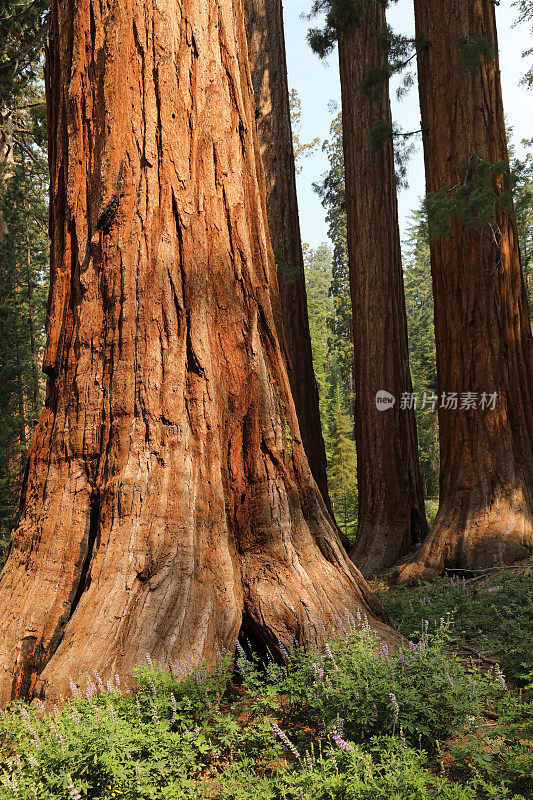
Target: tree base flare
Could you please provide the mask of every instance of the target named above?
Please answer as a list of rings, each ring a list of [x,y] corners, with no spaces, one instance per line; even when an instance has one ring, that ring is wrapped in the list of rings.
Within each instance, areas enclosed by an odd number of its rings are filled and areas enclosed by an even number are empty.
[[[454,507],[449,503],[442,506],[427,540],[419,547],[416,553],[403,560],[386,574],[392,582],[408,585],[435,578],[446,570],[460,569],[473,571],[508,565],[527,558],[533,553],[533,520],[521,492],[513,495],[503,494],[491,504],[477,510],[465,509],[460,506]]]

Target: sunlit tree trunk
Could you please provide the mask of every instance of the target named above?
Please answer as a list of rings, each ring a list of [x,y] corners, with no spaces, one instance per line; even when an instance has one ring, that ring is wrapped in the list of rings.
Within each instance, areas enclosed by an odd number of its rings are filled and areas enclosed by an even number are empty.
[[[245,6],[251,74],[255,97],[258,135],[265,177],[268,221],[272,245],[278,267],[277,272],[284,333],[288,357],[288,373],[303,443],[313,475],[329,507],[326,470],[326,457],[320,419],[318,389],[314,374],[307,305],[303,255],[300,231],[292,136],[284,32],[282,0],[245,0]]]
[[[362,612],[388,640],[396,639],[382,609],[343,550],[305,457],[275,321],[278,303],[255,129],[242,0],[148,3],[125,0],[109,9],[95,0],[53,0],[52,11],[53,46],[48,67],[51,176],[51,285],[44,366],[49,377],[46,405],[33,437],[23,490],[22,515],[0,583],[0,697],[41,695],[50,702],[68,694],[69,677],[80,685],[94,668],[104,679],[118,671],[125,676],[148,654],[162,661],[201,656],[214,661],[216,644],[232,649],[241,628],[276,649],[294,639],[307,646],[320,640],[323,625],[343,627]]]
[[[495,229],[470,234],[456,221],[450,234],[439,239],[431,247],[439,394],[458,393],[459,409],[439,409],[440,447],[440,508],[433,530],[415,559],[398,570],[402,582],[435,575],[446,567],[483,568],[529,556],[533,545],[533,347],[519,253],[516,220],[513,211],[499,215]],[[431,193],[445,186],[453,187],[464,179],[462,164],[473,155],[496,162],[508,159],[501,91],[494,4],[487,0],[447,0],[438,4],[415,0],[417,33],[429,42],[418,58],[427,188]],[[481,57],[479,67],[470,72],[463,67],[458,43],[481,37],[493,45],[493,54]],[[478,410],[461,410],[461,394],[476,392]],[[482,395],[498,394],[493,411],[490,399],[483,404]]]
[[[377,98],[367,96],[360,88],[361,81],[370,69],[380,66],[385,59],[375,36],[385,21],[384,7],[376,0],[369,0],[361,21],[339,32],[339,53],[341,84],[348,246],[354,342],[355,425],[357,452],[359,519],[357,538],[351,556],[366,576],[390,566],[427,534],[422,477],[419,464],[416,425],[414,411],[401,409],[401,395],[412,392],[408,355],[407,323],[401,257],[392,137],[377,150],[371,143],[370,132],[376,121],[392,126],[388,84],[383,85]],[[383,389],[395,398],[395,404],[386,410],[377,410],[376,395]]]

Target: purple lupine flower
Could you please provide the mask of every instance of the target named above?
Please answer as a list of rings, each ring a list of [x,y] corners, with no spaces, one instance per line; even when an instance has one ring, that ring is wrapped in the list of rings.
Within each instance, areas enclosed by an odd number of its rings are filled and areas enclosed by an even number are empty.
[[[247,657],[243,647],[242,647],[241,643],[237,640],[235,642],[236,648],[238,652],[240,657],[246,661],[247,661]]]
[[[62,734],[55,723],[51,723],[51,729],[55,735],[56,739],[62,748],[64,747],[64,739]]]
[[[71,800],[81,800],[81,795],[77,789],[73,786],[72,781],[70,781],[69,786],[69,793]]]
[[[507,690],[506,682],[505,681],[504,676],[498,664],[496,664],[494,668],[494,671],[497,679],[500,684],[504,690]]]
[[[283,644],[284,643],[279,643],[279,649],[282,656],[285,662],[290,662],[291,660],[290,654]]]
[[[153,667],[153,663],[151,658],[149,654],[147,652],[146,656],[146,660],[148,664],[148,665],[151,669]]]
[[[400,733],[400,738],[402,746],[403,749],[406,750],[408,749],[405,737],[402,731]]]
[[[306,757],[306,761],[309,769],[311,772],[314,768],[314,766],[311,754],[307,750],[305,756]]]
[[[98,686],[100,688],[100,692],[104,690],[104,685],[100,675],[96,669],[93,669],[93,673],[96,679]]]
[[[396,697],[394,693],[389,693],[389,697],[391,701],[391,704],[393,708],[394,718],[394,725],[397,723],[399,715],[399,705]]]
[[[335,753],[332,747],[331,749],[330,747],[329,752],[331,762],[334,767],[334,768],[338,775],[338,765],[335,757]]]
[[[115,681],[117,686],[120,686],[120,678],[118,673],[116,674],[115,675]]]
[[[177,702],[175,697],[174,694],[171,694],[171,699],[170,697],[172,709],[172,717],[171,722],[173,723],[175,720],[176,715],[177,711]]]
[[[450,675],[447,672],[445,675],[445,678],[448,683],[452,689],[454,688],[454,684],[452,679]]]
[[[300,755],[297,749],[294,745],[286,735],[275,722],[274,724],[273,722],[272,727],[273,734],[279,738],[293,754],[298,758],[300,758]]]
[[[69,684],[71,691],[72,695],[76,698],[80,696],[80,694],[78,688],[70,678],[69,680]]]
[[[342,732],[342,725],[340,730],[334,727],[331,734],[334,741],[339,748],[352,753],[354,749],[352,745],[351,745],[343,739]]]

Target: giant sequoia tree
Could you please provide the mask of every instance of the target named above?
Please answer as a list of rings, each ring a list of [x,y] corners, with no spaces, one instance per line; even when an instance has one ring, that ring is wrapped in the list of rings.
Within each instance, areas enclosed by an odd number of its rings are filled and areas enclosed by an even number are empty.
[[[401,567],[398,574],[403,581],[432,576],[446,567],[476,568],[527,556],[533,545],[533,347],[519,253],[516,221],[512,207],[505,210],[497,200],[506,180],[496,175],[492,185],[496,213],[493,222],[472,233],[475,206],[452,218],[450,230],[432,243],[431,256],[434,295],[438,382],[440,394],[457,393],[458,405],[439,409],[440,445],[440,509],[433,529],[414,562]],[[489,0],[448,0],[440,4],[415,0],[417,33],[428,42],[418,58],[427,186],[434,210],[447,209],[458,187],[471,187],[478,202],[483,188],[478,182],[487,165],[504,162],[508,159],[500,81],[494,4]],[[463,402],[468,391],[477,395],[477,411]],[[493,409],[491,395],[498,395]]]
[[[413,409],[402,410],[400,402],[401,395],[412,392],[408,353],[407,324],[402,270],[392,135],[378,148],[371,142],[371,131],[377,122],[393,131],[387,80],[367,93],[361,87],[370,72],[377,70],[387,61],[379,43],[378,34],[386,23],[383,3],[373,0],[360,4],[346,0],[335,13],[334,5],[328,21],[338,37],[341,87],[348,247],[354,345],[355,419],[358,476],[359,516],[357,539],[351,557],[367,576],[390,566],[427,533],[422,479],[419,465],[416,425]],[[375,397],[381,389],[396,397],[396,404],[385,411],[378,410]],[[315,45],[328,44],[327,30],[321,39],[312,35]]]
[[[318,389],[314,374],[308,316],[303,255],[300,231],[291,125],[284,33],[282,0],[245,0],[245,6],[250,65],[255,98],[258,136],[265,177],[267,212],[271,240],[278,267],[278,279],[284,334],[280,339],[286,341],[288,360],[288,373],[303,443],[313,475],[329,507],[326,471],[326,457],[320,419]]]
[[[275,263],[270,248],[248,67],[242,0],[139,3],[129,0],[104,6],[94,0],[54,0],[48,73],[51,176],[51,285],[44,367],[48,375],[47,402],[32,440],[22,492],[22,515],[0,583],[0,697],[39,694],[51,700],[67,693],[69,677],[81,684],[85,671],[97,669],[102,677],[118,670],[127,672],[148,653],[162,660],[197,654],[213,659],[216,643],[232,648],[241,627],[273,647],[295,639],[306,645],[320,639],[324,624],[341,626],[362,611],[387,638],[395,637],[363,579],[345,554],[310,471],[303,448],[276,325]]]

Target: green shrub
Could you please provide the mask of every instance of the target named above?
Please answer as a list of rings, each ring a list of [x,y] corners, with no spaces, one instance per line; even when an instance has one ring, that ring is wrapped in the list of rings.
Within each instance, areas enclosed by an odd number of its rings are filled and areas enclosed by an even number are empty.
[[[496,582],[483,592],[477,583],[471,584],[461,579],[452,580],[448,578],[422,585],[413,590],[379,591],[380,598],[393,621],[406,636],[411,636],[420,627],[422,619],[428,619],[432,625],[436,623],[449,612],[453,615],[455,636],[468,645],[497,659],[505,673],[515,681],[523,684],[533,680],[533,576],[531,569],[518,577],[503,569]]]

